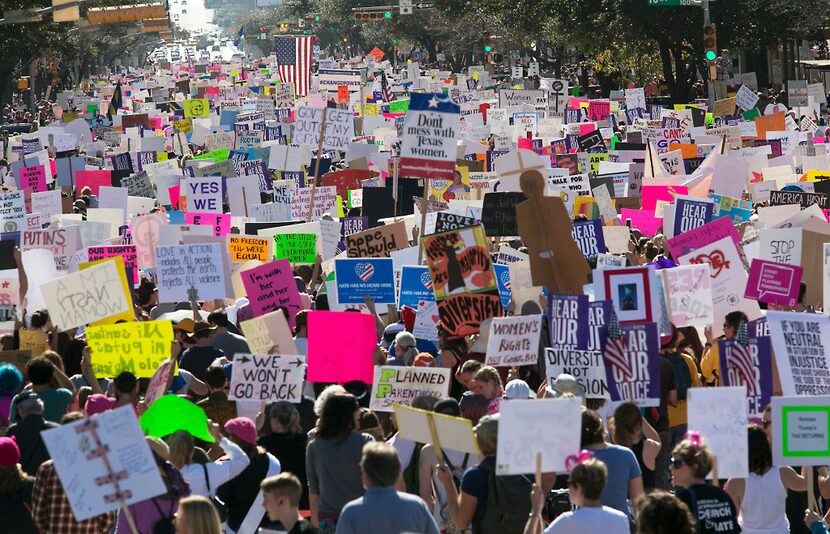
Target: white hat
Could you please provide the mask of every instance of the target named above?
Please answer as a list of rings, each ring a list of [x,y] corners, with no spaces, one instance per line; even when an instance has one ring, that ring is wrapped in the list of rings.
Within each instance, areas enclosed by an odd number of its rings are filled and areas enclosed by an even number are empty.
[[[505,393],[504,400],[525,399],[529,399],[536,398],[536,394],[530,390],[529,385],[523,380],[519,379],[515,379],[508,382],[504,389],[505,389]]]
[[[578,382],[574,376],[566,373],[562,373],[554,380],[553,384],[545,388],[556,397],[569,393],[577,397],[585,398],[586,391],[583,385]]]

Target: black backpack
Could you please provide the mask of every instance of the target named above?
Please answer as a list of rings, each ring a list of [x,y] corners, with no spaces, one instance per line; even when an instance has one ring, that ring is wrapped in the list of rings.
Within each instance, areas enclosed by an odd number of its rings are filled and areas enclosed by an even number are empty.
[[[493,466],[483,463],[479,466],[488,471],[488,494],[485,513],[477,531],[481,534],[523,534],[525,525],[531,509],[530,493],[532,488],[532,481],[523,475],[496,476]]]
[[[423,445],[422,443],[416,443],[409,463],[403,471],[403,477],[407,493],[415,495],[420,495],[420,456]]]
[[[677,398],[679,402],[687,399],[687,391],[692,385],[692,378],[690,370],[685,359],[678,351],[665,356],[672,365],[675,374],[677,385]]]
[[[169,515],[165,515],[165,514],[154,497],[151,500],[155,506],[162,518],[157,521],[153,528],[153,534],[176,534],[175,519],[175,515],[173,512],[172,507]]]

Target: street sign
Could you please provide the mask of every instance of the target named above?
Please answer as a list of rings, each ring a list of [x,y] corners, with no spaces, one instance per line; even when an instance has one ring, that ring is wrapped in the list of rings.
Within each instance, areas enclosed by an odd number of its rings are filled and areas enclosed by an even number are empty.
[[[687,6],[696,5],[692,0],[647,0],[649,6],[672,7]]]
[[[413,11],[412,4],[412,0],[399,0],[399,11],[401,15],[411,15]]]
[[[433,9],[435,5],[434,3],[418,3],[414,6],[418,9]]]

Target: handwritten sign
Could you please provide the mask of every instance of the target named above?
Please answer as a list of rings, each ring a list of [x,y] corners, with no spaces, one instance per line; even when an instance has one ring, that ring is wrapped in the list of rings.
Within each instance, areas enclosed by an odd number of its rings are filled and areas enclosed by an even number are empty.
[[[317,235],[313,233],[287,233],[285,234],[274,234],[275,252],[276,259],[288,259],[292,265],[305,264],[311,264],[315,263],[317,254]]]
[[[248,236],[228,234],[228,250],[232,262],[237,263],[243,263],[254,259],[267,262],[270,258],[269,247],[270,239],[263,237]]]
[[[281,310],[277,310],[246,321],[241,321],[240,326],[250,348],[254,353],[265,354],[297,354],[297,348],[294,341],[285,316]]]
[[[269,402],[284,401],[299,403],[302,399],[302,388],[305,375],[305,357],[296,355],[273,355],[237,354],[234,359],[233,367],[228,398],[243,401],[265,401]]]
[[[486,364],[496,367],[505,366],[509,367],[536,364],[538,360],[542,315],[524,315],[518,316],[493,319],[487,346]]]
[[[713,324],[714,320],[714,308],[712,302],[712,291],[708,265],[690,265],[660,270],[664,288],[664,293],[667,297],[669,312],[671,316],[671,322],[678,328],[688,326]]]
[[[333,108],[315,108],[308,106],[300,106],[296,109],[293,142],[301,146],[317,147],[322,135],[322,149],[333,150],[346,149],[354,134],[354,116],[352,112]],[[322,124],[324,111],[326,115],[325,131],[323,131]]]
[[[225,255],[221,243],[200,243],[198,244],[162,246],[156,247],[156,262],[160,302],[177,302],[195,300],[204,300],[226,298],[226,291],[223,265]]]
[[[152,377],[159,365],[171,356],[171,344],[173,340],[173,329],[170,321],[146,321],[97,326],[91,326],[86,329],[87,342],[91,349],[92,367],[98,377],[114,377],[124,371],[129,371],[139,377]]]
[[[295,314],[301,309],[302,304],[289,260],[282,259],[247,270],[241,272],[242,281],[249,299],[252,312],[256,316],[280,309],[285,311],[293,328]]]
[[[389,257],[391,252],[409,247],[404,221],[371,229],[346,236],[347,253],[349,258],[368,257]]]

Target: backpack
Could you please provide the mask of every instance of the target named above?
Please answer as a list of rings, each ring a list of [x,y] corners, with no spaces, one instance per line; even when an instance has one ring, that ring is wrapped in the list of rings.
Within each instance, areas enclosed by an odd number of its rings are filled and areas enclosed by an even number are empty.
[[[454,466],[447,455],[445,451],[441,450],[444,461],[451,472],[454,483],[457,489],[460,489],[461,485],[461,477],[466,469],[469,461],[470,456],[469,452],[465,454],[462,464],[458,467]]]
[[[151,500],[162,517],[156,523],[153,528],[153,534],[176,534],[175,519],[171,504],[171,511],[169,515],[166,516],[154,497]]]
[[[687,398],[687,391],[692,385],[692,375],[684,357],[679,352],[675,352],[665,356],[671,364],[675,374],[677,385],[677,397],[678,401],[685,401]]]
[[[484,517],[479,523],[477,531],[481,534],[522,534],[529,514],[531,510],[530,494],[533,482],[523,475],[496,476],[494,466],[482,463],[480,467],[488,471],[488,495]]]
[[[409,463],[403,473],[403,477],[405,484],[407,493],[408,493],[418,496],[420,495],[420,455],[423,444],[421,443],[416,443]]]

